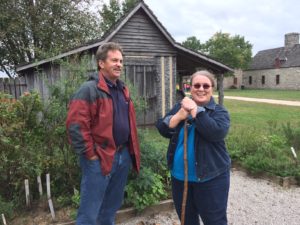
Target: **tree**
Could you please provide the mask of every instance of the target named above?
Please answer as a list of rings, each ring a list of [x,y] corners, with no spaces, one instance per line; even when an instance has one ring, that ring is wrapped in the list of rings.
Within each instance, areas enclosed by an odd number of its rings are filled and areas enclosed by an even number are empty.
[[[206,42],[203,47],[204,52],[213,58],[233,68],[246,69],[251,59],[252,51],[252,45],[242,37],[238,35],[232,37],[227,33],[218,32]],[[223,92],[223,84],[224,74],[217,77],[217,84],[219,96],[219,104],[223,104],[224,93]],[[232,75],[230,72],[228,75]]]
[[[5,72],[11,77],[11,71],[15,70],[16,65],[41,59],[55,55],[65,50],[100,36],[100,31],[97,19],[88,9],[92,1],[90,0],[0,0],[1,5],[0,24],[0,69]]]
[[[101,29],[104,33],[112,27],[122,16],[134,7],[139,0],[126,0],[121,2],[120,0],[110,0],[108,4],[103,4],[102,8],[99,12],[101,19],[100,27]]]
[[[203,46],[203,51],[210,56],[223,63],[233,68],[246,69],[251,59],[252,53],[252,45],[247,41],[245,41],[244,37],[238,35],[232,36],[227,33],[218,32],[212,36]]]
[[[200,42],[200,40],[199,40],[194,36],[190,36],[192,37],[189,37],[184,41],[182,43],[183,46],[187,48],[191,49],[195,51],[201,51],[203,47],[202,46]]]

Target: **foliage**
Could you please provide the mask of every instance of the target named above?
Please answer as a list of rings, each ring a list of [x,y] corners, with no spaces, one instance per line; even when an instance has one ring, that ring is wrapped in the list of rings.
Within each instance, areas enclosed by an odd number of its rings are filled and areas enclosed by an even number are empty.
[[[167,142],[162,142],[158,143],[157,137],[158,133],[154,133],[146,129],[139,129],[139,138],[141,150],[141,170],[139,175],[131,173],[129,177],[129,181],[126,187],[126,193],[125,204],[133,205],[136,209],[141,210],[148,206],[156,203],[166,197],[170,182],[169,172],[166,166],[166,156]]]
[[[251,60],[252,52],[252,45],[247,41],[245,41],[245,38],[239,35],[231,36],[227,33],[218,32],[212,36],[209,40],[202,44],[200,42],[195,36],[189,37],[181,44],[186,47],[198,51],[202,52],[219,61],[233,68],[237,68],[246,69]]]
[[[37,187],[33,185],[37,175],[44,175],[49,172],[51,176],[52,195],[57,196],[72,192],[74,186],[78,184],[80,173],[78,173],[77,162],[76,157],[67,142],[65,123],[67,111],[67,105],[71,95],[86,78],[87,70],[87,65],[86,60],[82,59],[81,63],[77,62],[73,58],[73,63],[61,62],[61,65],[68,71],[63,78],[49,88],[50,98],[42,102],[38,93],[34,92],[24,94],[19,100],[15,100],[10,96],[0,93],[0,107],[1,111],[0,116],[1,125],[0,130],[0,158],[2,162],[0,165],[1,174],[4,174],[0,178],[1,185],[0,192],[6,200],[10,201],[14,200],[22,205],[24,201],[24,178],[29,179],[31,186]],[[33,193],[35,193],[35,188],[31,188]]]
[[[17,0],[13,1],[9,0],[1,0],[0,29],[0,65],[2,70],[9,69],[14,70],[15,66],[21,63],[37,60],[55,55],[65,50],[92,39],[99,37],[99,28],[98,21],[95,15],[89,11],[91,0],[80,0],[76,1],[70,0]]]
[[[140,112],[141,114],[148,106],[147,107],[147,102],[142,96],[138,95],[138,91],[136,87],[128,80],[125,81],[126,85],[130,91],[130,97],[132,100],[134,104],[135,109],[137,116]]]
[[[163,180],[162,176],[158,174],[153,172],[150,168],[143,167],[140,172],[139,176],[133,180],[129,180],[128,185],[127,183],[126,190],[127,196],[124,202],[128,204],[133,204],[136,209],[141,210],[148,206],[159,202],[163,198],[167,196],[167,194],[164,189],[164,185],[162,181]]]
[[[7,200],[18,198],[22,194],[24,179],[32,177],[33,175],[39,174],[42,169],[42,153],[40,150],[43,146],[41,137],[43,132],[40,121],[40,112],[42,108],[42,104],[38,94],[34,92],[30,93],[26,93],[18,100],[12,100],[10,96],[0,93],[0,109],[1,107],[0,118],[1,123],[0,132],[0,155],[1,163],[0,168],[2,176],[0,178],[1,185],[0,190],[3,197]]]
[[[2,197],[1,196],[0,194],[0,210],[1,214],[4,214],[6,218],[11,218],[13,215],[14,208],[12,202],[8,202],[4,201]]]
[[[300,177],[300,166],[296,164],[290,151],[290,147],[288,144],[288,140],[284,134],[283,130],[277,127],[275,122],[269,122],[269,126],[268,132],[264,134],[260,133],[255,129],[240,129],[233,132],[228,136],[227,141],[227,145],[232,159],[242,164],[246,168],[254,172],[269,172],[276,175],[283,176],[293,176]],[[299,128],[288,127],[293,132]]]
[[[191,49],[198,52],[201,52],[203,47],[200,41],[201,40],[199,40],[194,36],[190,36],[192,37],[189,37],[184,41],[182,43],[183,46],[187,48]]]
[[[290,122],[287,122],[286,124],[282,126],[283,132],[287,140],[288,145],[294,148],[295,149],[299,150],[300,153],[300,122],[294,129],[291,125]],[[299,153],[298,154],[299,156]]]
[[[74,193],[71,199],[72,201],[72,205],[77,208],[79,207],[80,201],[80,192],[76,189],[74,189]]]
[[[45,130],[45,136],[44,143],[47,147],[45,151],[48,158],[48,163],[44,169],[55,175],[52,179],[53,186],[52,190],[54,194],[56,193],[59,195],[70,193],[72,192],[74,187],[77,185],[80,178],[80,173],[78,173],[77,158],[68,142],[65,123],[67,114],[67,106],[72,95],[87,78],[88,70],[89,70],[88,57],[84,56],[80,58],[73,58],[71,62],[67,61],[61,61],[59,62],[62,68],[64,68],[64,75],[54,84],[48,87],[50,95],[48,100],[44,102],[43,120],[42,124]],[[63,182],[64,178],[68,180],[68,182]]]
[[[239,35],[231,36],[227,33],[217,32],[203,45],[203,49],[206,54],[233,68],[237,68],[246,69],[251,60],[252,52],[252,44],[245,40],[245,38]]]
[[[110,29],[124,14],[134,7],[138,0],[126,0],[121,3],[119,0],[110,0],[108,4],[104,3],[102,8],[99,12],[101,19],[100,27],[102,32],[104,32],[104,33]]]

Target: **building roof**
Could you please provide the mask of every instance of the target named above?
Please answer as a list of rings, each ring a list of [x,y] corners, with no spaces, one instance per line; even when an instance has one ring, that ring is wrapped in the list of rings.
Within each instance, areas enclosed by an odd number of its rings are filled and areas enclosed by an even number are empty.
[[[90,41],[80,46],[74,48],[70,50],[56,56],[38,61],[39,62],[32,62],[25,64],[21,64],[17,66],[17,72],[19,72],[32,68],[36,67],[41,65],[67,56],[85,51],[99,46],[105,43],[110,41],[114,36],[127,22],[138,10],[142,9],[146,14],[152,21],[171,44],[173,47],[179,51],[182,51],[194,57],[199,59],[199,61],[204,61],[208,64],[215,67],[218,71],[223,73],[229,71],[233,72],[233,69],[215,60],[204,54],[196,52],[192,50],[186,48],[180,44],[176,42],[173,38],[165,28],[159,21],[150,8],[141,0],[137,3],[135,7],[126,14],[99,39]]]
[[[264,50],[258,52],[253,58],[248,70],[259,70],[266,69],[283,68],[296,67],[300,67],[300,44],[295,44],[292,48],[288,50],[284,47],[277,48]]]

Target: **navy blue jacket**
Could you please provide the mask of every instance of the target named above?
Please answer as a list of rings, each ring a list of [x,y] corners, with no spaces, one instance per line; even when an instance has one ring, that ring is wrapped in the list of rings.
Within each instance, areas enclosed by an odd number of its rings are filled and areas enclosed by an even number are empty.
[[[205,111],[197,114],[194,122],[195,122],[195,163],[197,177],[202,180],[203,179],[215,177],[230,169],[231,162],[224,140],[229,130],[230,124],[230,120],[229,115],[226,109],[215,103],[213,96],[209,102],[205,107]],[[167,155],[168,167],[172,169],[173,160],[178,141],[179,134],[180,130],[184,124],[184,121],[181,121],[176,128],[169,128],[164,120],[167,116],[176,114],[181,107],[181,106],[178,102],[169,113],[163,118],[159,119],[156,124],[156,126],[162,136],[170,139]]]

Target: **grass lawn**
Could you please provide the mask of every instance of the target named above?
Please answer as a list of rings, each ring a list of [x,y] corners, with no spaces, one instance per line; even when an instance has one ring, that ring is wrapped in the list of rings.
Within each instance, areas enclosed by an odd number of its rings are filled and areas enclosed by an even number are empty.
[[[247,129],[250,128],[255,128],[259,131],[263,131],[269,128],[269,123],[277,123],[278,125],[285,124],[289,122],[294,126],[300,125],[300,107],[275,105],[270,104],[240,101],[225,99],[224,104],[230,114],[231,120],[231,127],[239,128],[238,127]]]
[[[225,99],[224,104],[227,110],[229,111],[231,119],[231,132],[241,129],[256,129],[257,132],[264,132],[271,127],[269,124],[275,124],[275,123],[279,126],[288,122],[293,126],[300,126],[300,107],[288,106],[274,105],[270,104],[240,101]],[[166,148],[168,144],[168,139],[164,138],[160,135],[155,127],[147,129],[146,130],[148,138],[157,146],[161,147]]]
[[[229,112],[231,119],[231,127],[228,135],[226,138],[226,143],[230,154],[233,160],[240,163],[246,168],[253,172],[269,172],[272,174],[282,176],[296,176],[300,181],[300,167],[295,167],[290,150],[290,146],[285,141],[285,135],[278,131],[282,129],[282,126],[288,123],[292,126],[295,132],[300,126],[300,107],[290,106],[284,106],[260,103],[233,100],[225,99],[225,106]],[[146,135],[148,140],[151,140],[151,144],[163,154],[166,154],[168,143],[168,139],[161,137],[155,128],[150,128],[146,130],[142,130]],[[298,147],[296,150],[299,151]]]
[[[256,89],[252,90],[248,89],[244,90],[236,89],[231,89],[229,90],[225,90],[224,93],[225,96],[237,96],[246,97],[261,98],[272,99],[285,100],[289,100],[300,101],[300,91],[292,90],[258,90]]]

